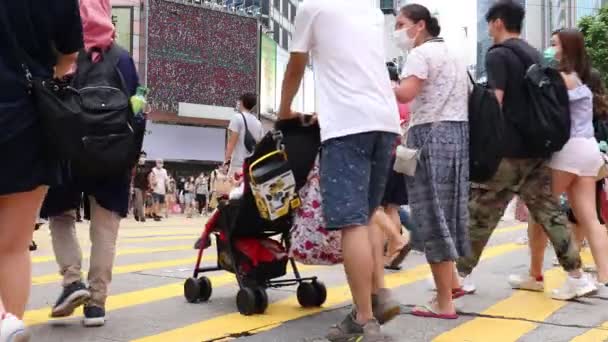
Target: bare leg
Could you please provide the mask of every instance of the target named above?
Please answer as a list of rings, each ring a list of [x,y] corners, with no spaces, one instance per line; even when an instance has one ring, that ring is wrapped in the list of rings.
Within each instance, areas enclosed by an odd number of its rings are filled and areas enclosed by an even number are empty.
[[[385,213],[380,209],[373,215],[371,224],[368,228],[369,236],[372,245],[373,263],[373,280],[372,293],[377,294],[379,290],[385,288],[384,275],[384,262],[383,253],[384,237],[381,229],[377,222],[389,220]]]
[[[602,283],[608,282],[608,234],[597,218],[595,195],[595,179],[592,177],[578,177],[571,187],[568,193],[572,208],[579,224],[585,235],[588,237],[591,250],[598,272],[598,281]]]
[[[444,314],[453,314],[456,312],[452,297],[452,290],[454,283],[454,279],[455,274],[454,269],[454,262],[452,261],[430,264],[431,269],[437,288],[437,308],[439,313]]]
[[[353,299],[357,312],[356,320],[360,323],[365,323],[373,318],[371,297],[372,293],[372,285],[374,264],[372,244],[370,242],[370,235],[369,231],[370,227],[364,226],[355,226],[357,227],[346,228],[342,230],[342,245],[345,271]]]
[[[548,242],[548,238],[543,229],[541,225],[538,224],[531,221],[528,226],[528,234],[531,257],[530,272],[530,276],[534,278],[540,278],[543,274],[543,270],[544,256],[545,252]]]
[[[0,297],[3,303],[0,311],[7,311],[22,319],[29,296],[31,284],[31,260],[28,248],[31,242],[37,215],[47,187],[40,187],[30,192],[14,194],[6,196],[0,196]]]

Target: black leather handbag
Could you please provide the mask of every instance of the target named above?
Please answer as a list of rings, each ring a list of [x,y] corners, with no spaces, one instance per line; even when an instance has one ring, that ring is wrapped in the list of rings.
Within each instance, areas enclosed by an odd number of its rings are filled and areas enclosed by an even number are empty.
[[[81,143],[80,126],[78,117],[81,112],[81,101],[79,92],[70,86],[69,82],[50,78],[42,78],[34,77],[30,70],[36,63],[18,43],[12,30],[7,12],[3,2],[0,2],[0,19],[7,35],[9,49],[13,52],[13,57],[17,68],[21,68],[24,74],[23,82],[40,118],[45,135],[45,139],[48,157],[57,160],[69,160],[78,155]],[[29,10],[26,0],[23,5]]]

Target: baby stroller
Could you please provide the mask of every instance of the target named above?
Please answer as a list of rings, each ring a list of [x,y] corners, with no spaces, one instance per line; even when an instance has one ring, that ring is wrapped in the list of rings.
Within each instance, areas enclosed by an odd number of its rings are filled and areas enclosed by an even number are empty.
[[[204,276],[200,277],[201,273],[224,270],[235,274],[239,288],[236,298],[237,308],[242,315],[260,314],[265,312],[268,306],[267,289],[298,285],[297,296],[299,304],[304,307],[319,307],[327,300],[326,286],[315,277],[302,277],[295,262],[287,257],[290,244],[291,215],[288,213],[276,218],[266,215],[260,209],[260,198],[255,196],[251,185],[252,176],[249,166],[261,160],[281,154],[275,151],[284,151],[289,158],[282,165],[284,169],[277,172],[292,171],[295,184],[295,192],[303,186],[312,167],[320,144],[320,131],[318,125],[305,125],[298,119],[277,122],[276,131],[268,133],[256,147],[254,155],[246,160],[244,190],[241,199],[222,199],[217,209],[204,227],[200,240],[197,261],[194,268],[193,277],[186,280],[184,287],[184,296],[189,303],[206,302],[212,295],[212,285],[210,279]],[[215,238],[218,257],[216,267],[200,267],[204,249],[211,246],[211,238]],[[287,272],[287,263],[293,271],[293,278],[282,278]],[[265,171],[271,170],[268,166]]]

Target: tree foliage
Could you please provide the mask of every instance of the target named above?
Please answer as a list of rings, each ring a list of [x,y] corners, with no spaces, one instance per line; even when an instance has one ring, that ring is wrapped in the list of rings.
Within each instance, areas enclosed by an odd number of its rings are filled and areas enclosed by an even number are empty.
[[[596,15],[583,17],[580,21],[578,25],[585,37],[585,42],[588,53],[593,63],[593,67],[597,69],[601,72],[604,83],[608,85],[608,6],[604,6]]]

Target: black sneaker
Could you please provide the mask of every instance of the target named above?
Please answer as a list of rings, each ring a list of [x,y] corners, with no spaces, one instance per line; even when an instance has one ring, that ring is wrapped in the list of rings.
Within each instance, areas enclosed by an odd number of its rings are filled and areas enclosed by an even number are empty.
[[[84,314],[83,325],[86,327],[99,327],[105,325],[105,309],[97,306],[85,306],[83,312],[84,310]]]
[[[78,281],[71,284],[63,288],[63,292],[61,294],[52,310],[51,317],[55,318],[62,317],[67,317],[73,314],[74,310],[78,307],[88,302],[91,296],[90,292],[82,282]]]

